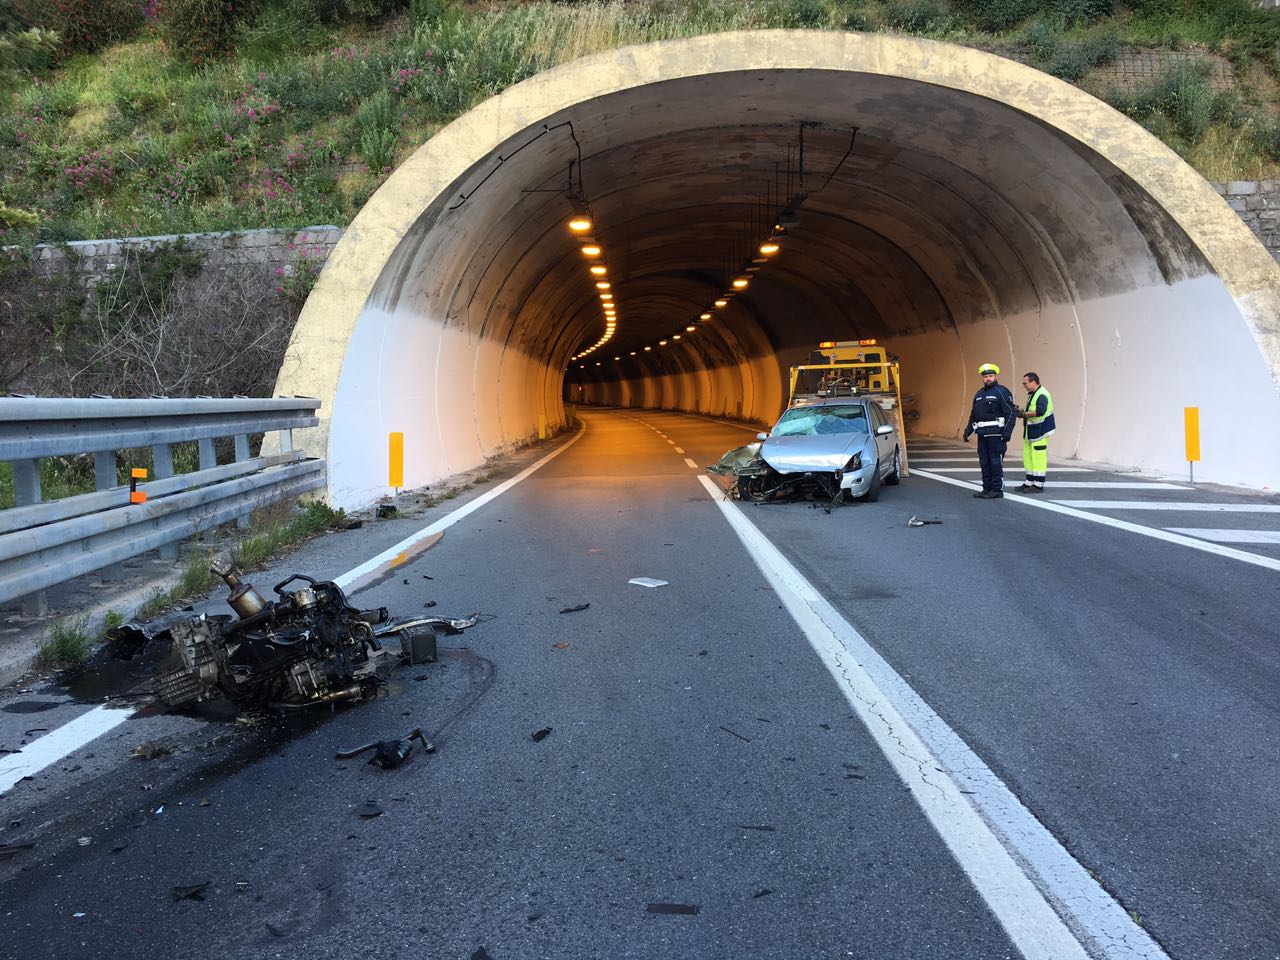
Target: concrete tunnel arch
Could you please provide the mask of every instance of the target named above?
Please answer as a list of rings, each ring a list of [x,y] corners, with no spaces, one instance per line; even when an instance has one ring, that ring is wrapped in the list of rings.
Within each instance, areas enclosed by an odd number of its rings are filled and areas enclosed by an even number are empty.
[[[407,486],[425,485],[566,424],[565,398],[773,420],[785,400],[786,371],[820,340],[880,336],[901,358],[916,432],[955,437],[963,425],[979,362],[996,361],[1011,387],[1025,369],[1036,369],[1054,393],[1059,423],[1053,454],[1165,471],[1183,470],[1182,407],[1200,406],[1204,434],[1199,478],[1268,487],[1280,477],[1280,448],[1268,426],[1280,419],[1280,267],[1208,183],[1148,132],[1081,90],[1018,63],[968,48],[914,38],[818,31],[752,31],[644,44],[593,55],[539,74],[472,109],[417,150],[368,201],[333,252],[300,316],[276,391],[322,399],[322,424],[301,441],[329,459],[329,500],[358,507],[386,493],[387,433],[405,433]],[[680,329],[724,289],[727,261],[741,254],[777,165],[794,146],[800,122],[808,122],[805,165],[817,182],[777,260],[705,328],[658,351],[640,349]],[[604,325],[576,243],[566,230],[565,171],[581,149],[581,176],[607,256],[622,317],[616,338],[580,369],[569,358],[598,338]],[[841,164],[853,126],[859,130],[852,155]]]

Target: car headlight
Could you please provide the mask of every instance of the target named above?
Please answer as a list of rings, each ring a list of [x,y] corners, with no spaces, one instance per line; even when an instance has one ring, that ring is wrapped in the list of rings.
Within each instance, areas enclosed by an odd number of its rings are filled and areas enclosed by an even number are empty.
[[[856,471],[862,467],[862,461],[861,452],[858,452],[847,462],[844,468],[844,472]]]

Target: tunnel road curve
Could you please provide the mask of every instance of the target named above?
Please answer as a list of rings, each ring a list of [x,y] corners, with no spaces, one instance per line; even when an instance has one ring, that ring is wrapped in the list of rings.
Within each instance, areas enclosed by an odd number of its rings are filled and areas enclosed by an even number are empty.
[[[1277,850],[1276,673],[1264,639],[1276,589],[1274,572],[1061,515],[971,499],[968,491],[919,477],[830,515],[801,503],[762,507],[717,501],[703,484],[702,468],[745,437],[740,426],[666,412],[586,411],[587,433],[567,451],[458,522],[428,551],[359,595],[359,605],[417,609],[429,595],[442,609],[495,615],[457,639],[493,668],[478,700],[468,670],[403,670],[389,697],[340,713],[247,764],[177,777],[194,758],[176,757],[171,787],[138,770],[102,771],[79,789],[82,803],[104,794],[106,815],[62,822],[91,841],[51,837],[0,881],[0,957],[136,954],[173,956],[588,957],[943,957],[1154,956],[1231,958],[1276,955]],[[438,752],[391,773],[332,759],[336,747],[443,721],[458,704],[468,705]],[[352,564],[349,548],[319,545],[310,557],[317,575],[336,576]],[[41,777],[4,797],[5,817],[34,802]],[[203,901],[176,900],[171,888],[208,881]],[[908,529],[911,513],[939,517],[943,524]],[[356,812],[371,799],[383,814],[362,820]],[[627,582],[643,576],[667,583],[651,588]]]

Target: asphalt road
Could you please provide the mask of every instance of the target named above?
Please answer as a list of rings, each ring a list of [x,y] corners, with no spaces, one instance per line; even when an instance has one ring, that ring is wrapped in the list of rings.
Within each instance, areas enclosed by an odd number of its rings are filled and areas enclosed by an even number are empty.
[[[585,435],[540,470],[447,531],[439,543],[355,599],[361,606],[492,616],[454,639],[439,665],[403,668],[383,699],[310,720],[248,725],[160,715],[132,719],[0,797],[0,844],[35,844],[0,856],[0,957],[493,957],[905,957],[996,958],[1021,954],[924,809],[929,805],[893,766],[701,482],[702,468],[748,437],[739,426],[675,414],[587,411]],[[1275,625],[1277,571],[1013,501],[973,501],[967,489],[918,475],[870,503],[823,512],[806,504],[732,505],[757,527],[1172,958],[1280,958],[1280,774]],[[253,578],[265,585],[294,570],[335,577],[453,506],[386,523],[312,542],[290,561]],[[0,699],[0,747],[28,744],[87,708],[52,685]],[[390,772],[333,757],[337,750],[423,726],[440,748]],[[150,761],[129,757],[138,745],[159,740],[174,752]],[[1266,515],[1232,515],[1230,526],[1280,526]],[[207,882],[203,900],[177,899],[171,888]],[[654,590],[626,582],[638,575],[669,581]],[[907,528],[910,514],[940,518],[943,524]],[[385,812],[364,820],[355,811],[371,799]],[[1089,488],[1088,496],[1148,497]]]

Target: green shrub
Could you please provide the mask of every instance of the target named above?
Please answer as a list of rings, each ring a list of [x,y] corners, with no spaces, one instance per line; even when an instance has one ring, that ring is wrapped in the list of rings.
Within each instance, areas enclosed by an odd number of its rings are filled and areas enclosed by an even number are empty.
[[[411,23],[415,26],[434,24],[444,17],[450,6],[449,0],[411,0],[409,9]]]
[[[397,139],[395,114],[390,93],[382,89],[360,105],[356,115],[360,133],[360,149],[363,160],[374,173],[380,172],[392,165],[394,149]]]
[[[1062,33],[1057,24],[1044,18],[1038,18],[1030,23],[1018,40],[1018,45],[1028,52],[1037,61],[1048,62],[1057,54],[1062,40]]]
[[[1280,162],[1280,121],[1273,121],[1257,128],[1254,133],[1253,138],[1254,145],[1259,152],[1270,160],[1276,162]]]
[[[404,8],[406,4],[403,0],[343,0],[342,9],[346,19],[350,20],[367,21],[382,19]]]
[[[1004,31],[1016,26],[1038,12],[1043,5],[1039,0],[953,0],[955,8],[967,16],[979,29],[994,31]]]
[[[48,638],[40,647],[37,656],[37,666],[43,669],[48,669],[75,665],[87,659],[92,647],[93,639],[87,631],[88,621],[87,615],[70,620],[60,619],[51,626]]]
[[[845,30],[856,31],[867,31],[873,29],[874,24],[870,16],[865,9],[859,8],[846,12],[843,23]]]
[[[165,0],[162,16],[162,32],[167,44],[174,55],[196,66],[204,66],[226,57],[232,52],[238,24],[253,11],[253,0]]]
[[[785,0],[779,11],[779,20],[782,27],[795,29],[816,28],[826,26],[829,21],[829,15],[827,9],[822,0]]]
[[[937,0],[907,0],[890,5],[885,11],[888,22],[891,26],[909,33],[918,33],[937,32],[946,30],[951,25],[951,17],[947,9]]]
[[[62,40],[61,54],[91,52],[109,44],[125,39],[134,33],[142,24],[142,8],[138,0],[17,0],[14,6],[28,23],[56,31]]]
[[[1069,25],[1094,22],[1114,14],[1114,0],[1054,0],[1048,6],[1048,12],[1059,16]]]

